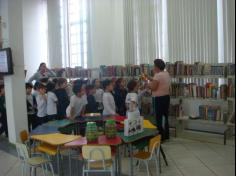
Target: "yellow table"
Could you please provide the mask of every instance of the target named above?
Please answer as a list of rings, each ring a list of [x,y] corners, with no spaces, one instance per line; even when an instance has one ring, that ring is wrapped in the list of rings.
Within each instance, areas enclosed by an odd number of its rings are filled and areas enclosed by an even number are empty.
[[[158,128],[154,125],[148,120],[144,120],[143,122],[144,128],[151,129],[156,129]]]
[[[54,147],[56,147],[57,160],[57,164],[58,174],[60,176],[60,147],[67,143],[71,142],[75,140],[77,140],[82,136],[68,135],[57,133],[53,133],[55,134],[36,135],[31,136],[31,139],[34,140],[39,141],[46,144],[50,145],[52,148],[48,147],[42,148],[42,151],[47,152],[53,152],[53,150],[50,150]]]

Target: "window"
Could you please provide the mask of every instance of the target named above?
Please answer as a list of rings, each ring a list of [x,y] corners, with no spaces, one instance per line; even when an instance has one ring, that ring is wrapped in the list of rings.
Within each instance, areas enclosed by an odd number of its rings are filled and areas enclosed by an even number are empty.
[[[88,21],[87,8],[88,4],[87,0],[64,0],[66,1],[61,0],[61,10],[62,36],[62,43],[63,49],[66,51],[63,51],[64,59],[63,65],[72,67],[79,66],[86,68],[87,68],[88,50],[87,51],[88,45],[88,39],[87,25]],[[65,42],[66,44],[68,46],[65,46]]]

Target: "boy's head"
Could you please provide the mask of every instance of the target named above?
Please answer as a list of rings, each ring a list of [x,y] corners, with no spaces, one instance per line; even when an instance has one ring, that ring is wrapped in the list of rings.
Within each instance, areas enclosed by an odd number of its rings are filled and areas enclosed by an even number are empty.
[[[57,80],[57,84],[59,88],[63,88],[63,89],[67,87],[67,80],[64,78],[60,78]]]
[[[4,85],[0,85],[0,96],[6,95],[5,94],[5,89]]]
[[[41,95],[44,95],[46,92],[47,88],[44,84],[40,83],[38,87],[38,90]]]
[[[95,79],[93,82],[93,84],[96,88],[100,88],[101,86],[100,80],[99,79]]]
[[[35,91],[38,91],[38,88],[40,84],[41,83],[37,81],[37,83],[36,81],[33,87]]]
[[[136,80],[132,80],[128,82],[127,87],[129,92],[134,92],[138,91],[139,86],[137,81]]]
[[[116,88],[124,88],[125,86],[125,80],[123,78],[119,78],[116,82],[115,85],[116,83]]]
[[[105,91],[109,91],[109,92],[113,91],[114,85],[112,81],[110,80],[105,80],[103,83],[103,87]]]
[[[54,91],[55,87],[55,84],[52,82],[48,82],[47,87],[46,85],[47,91],[48,92]]]
[[[26,94],[29,95],[32,93],[33,85],[31,83],[27,83],[25,84],[26,90]]]
[[[78,97],[83,97],[81,96],[85,95],[85,88],[83,84],[82,83],[82,82],[79,83],[78,81],[77,83],[73,85],[73,93]]]
[[[87,85],[86,88],[87,95],[94,95],[96,93],[96,89],[94,85]]]

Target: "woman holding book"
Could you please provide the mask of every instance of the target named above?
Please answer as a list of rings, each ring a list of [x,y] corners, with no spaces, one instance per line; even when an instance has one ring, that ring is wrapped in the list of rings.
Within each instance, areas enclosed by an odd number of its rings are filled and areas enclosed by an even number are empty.
[[[153,103],[154,111],[157,123],[157,126],[163,140],[169,139],[169,125],[168,118],[170,102],[170,95],[169,88],[170,90],[171,81],[169,73],[165,70],[165,63],[164,61],[160,59],[156,59],[154,62],[154,75],[153,79],[150,79],[150,83],[148,84],[148,88],[152,91]],[[163,126],[163,119],[165,124],[163,128]]]
[[[35,81],[39,81],[41,79],[45,78],[56,77],[56,72],[55,74],[52,70],[48,69],[45,63],[41,63],[38,70],[37,71],[28,81],[30,83],[35,80]]]

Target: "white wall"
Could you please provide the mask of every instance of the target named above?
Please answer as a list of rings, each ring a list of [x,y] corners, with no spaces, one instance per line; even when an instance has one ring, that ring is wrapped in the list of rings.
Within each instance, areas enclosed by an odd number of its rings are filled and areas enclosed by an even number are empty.
[[[91,38],[92,36],[91,42],[92,56],[91,56],[93,60],[89,62],[91,67],[98,67],[101,65],[125,65],[124,52],[124,33],[123,10],[123,0],[118,1],[108,0],[93,0],[92,7],[91,6],[92,11],[91,16]]]
[[[27,71],[27,75],[26,80],[36,72],[40,63],[42,62],[46,62],[47,64],[47,50],[44,46],[48,43],[45,39],[45,27],[43,23],[43,5],[41,0],[24,0],[23,13],[23,21],[24,43],[24,54],[25,68]]]
[[[3,47],[5,47],[9,46],[9,37],[7,28],[8,26],[8,4],[6,0],[0,0],[0,15],[2,18],[3,23],[4,21],[4,25],[2,27],[2,31],[3,41],[4,39]]]

